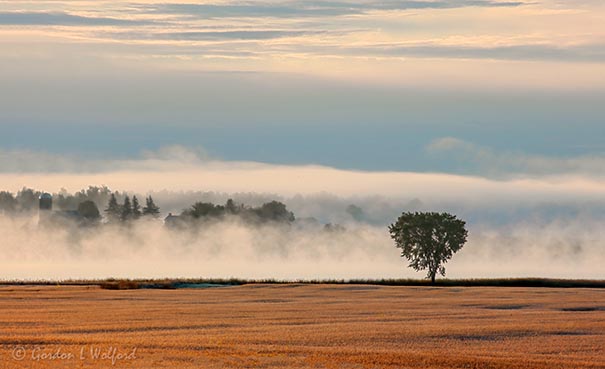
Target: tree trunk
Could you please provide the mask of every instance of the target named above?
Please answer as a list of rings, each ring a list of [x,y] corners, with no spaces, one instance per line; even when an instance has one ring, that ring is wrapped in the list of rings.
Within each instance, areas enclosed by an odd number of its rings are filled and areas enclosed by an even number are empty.
[[[434,285],[435,285],[436,276],[436,272],[432,272],[431,275],[431,284]]]

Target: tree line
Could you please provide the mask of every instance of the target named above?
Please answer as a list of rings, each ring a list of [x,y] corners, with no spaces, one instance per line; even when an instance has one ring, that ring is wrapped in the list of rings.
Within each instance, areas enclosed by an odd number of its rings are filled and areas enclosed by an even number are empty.
[[[159,217],[160,209],[155,203],[151,196],[146,197],[144,206],[140,205],[136,195],[130,197],[125,193],[110,190],[107,186],[91,186],[72,194],[63,189],[56,193],[52,194],[52,208],[59,213],[75,213],[90,221],[96,221],[101,219],[99,208],[107,204],[104,211],[107,219],[111,221],[124,221],[137,219],[143,216]],[[40,199],[44,192],[24,187],[15,194],[8,191],[0,191],[0,214],[12,215],[25,214],[37,211],[40,205]],[[118,203],[118,199],[122,199],[123,203]]]
[[[236,217],[246,222],[253,223],[263,223],[267,222],[282,223],[290,223],[295,221],[295,217],[293,213],[287,209],[286,204],[274,200],[255,207],[242,204],[238,204],[232,199],[228,199],[224,205],[216,205],[210,202],[197,202],[181,212],[178,219],[181,224],[223,219],[227,217]]]
[[[119,204],[115,194],[111,193],[105,212],[108,220],[112,222],[119,221],[123,222],[140,219],[143,216],[149,216],[154,218],[158,218],[160,214],[160,208],[155,203],[151,195],[145,198],[146,203],[144,207],[141,206],[136,195],[132,195],[132,202],[130,197],[126,195],[122,204]]]
[[[86,189],[83,189],[73,194],[69,193],[63,188],[57,193],[52,194],[53,208],[64,211],[75,210],[79,208],[81,204],[87,201],[91,201],[98,207],[104,206],[108,201],[112,194],[120,198],[125,195],[117,191],[112,191],[106,186],[90,186]],[[38,210],[39,204],[39,199],[43,192],[29,188],[24,187],[15,194],[8,191],[0,191],[0,213],[9,214],[13,214],[26,213]]]
[[[159,218],[161,209],[156,204],[151,196],[147,196],[143,205],[135,194],[131,196],[123,192],[113,191],[106,186],[90,186],[72,194],[63,189],[56,193],[52,194],[52,207],[56,215],[76,215],[92,223],[100,221],[104,215],[107,222],[113,223],[134,221],[142,217]],[[168,218],[178,218],[178,224],[192,224],[198,222],[223,219],[230,216],[237,217],[245,222],[254,223],[273,222],[290,223],[296,221],[293,213],[287,209],[285,204],[275,200],[266,202],[259,206],[249,206],[237,203],[232,199],[228,199],[224,205],[217,205],[211,202],[198,201],[180,212],[177,216]],[[40,199],[44,192],[24,187],[15,194],[7,191],[0,191],[0,214],[26,214],[39,211]]]
[[[29,188],[24,187],[15,194],[7,191],[0,191],[0,213],[8,214],[28,212],[38,208],[38,199],[42,193]]]

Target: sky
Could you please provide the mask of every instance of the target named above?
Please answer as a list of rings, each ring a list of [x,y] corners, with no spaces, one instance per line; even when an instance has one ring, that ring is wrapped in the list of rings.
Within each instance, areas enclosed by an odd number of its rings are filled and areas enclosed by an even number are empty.
[[[349,170],[433,172],[494,177],[599,171],[605,150],[605,27],[605,3],[595,0],[560,1],[440,0],[422,1],[162,1],[0,1],[0,150],[6,158],[24,153],[98,158],[128,159],[176,145],[227,161],[248,161],[287,165],[319,165]],[[15,170],[3,165],[0,171]]]

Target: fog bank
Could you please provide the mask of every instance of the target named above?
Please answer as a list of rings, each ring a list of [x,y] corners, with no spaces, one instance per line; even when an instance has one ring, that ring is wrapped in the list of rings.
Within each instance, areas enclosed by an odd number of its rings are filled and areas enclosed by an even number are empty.
[[[241,223],[234,219],[207,224],[194,231],[169,230],[158,221],[141,221],[128,227],[105,225],[90,229],[38,227],[34,219],[1,217],[0,232],[3,236],[1,265],[2,279],[48,279],[121,277],[130,278],[196,277],[301,279],[350,278],[419,278],[425,276],[408,268],[389,237],[385,227],[365,224],[347,224],[347,231],[327,231],[320,227],[298,224],[253,226]],[[501,227],[471,225],[468,244],[446,265],[449,278],[508,277],[602,278],[602,266],[605,261],[605,233],[598,223],[576,222],[571,223],[517,224]]]
[[[44,229],[37,226],[37,214],[20,215],[16,217],[0,216],[0,279],[15,279],[209,277],[268,278],[285,279],[310,278],[404,278],[425,276],[406,267],[388,234],[387,227],[403,211],[449,211],[468,221],[469,241],[447,266],[448,278],[504,277],[604,278],[601,267],[605,264],[605,180],[598,176],[574,175],[523,177],[499,180],[470,176],[433,173],[351,171],[318,166],[288,166],[246,162],[224,162],[178,150],[165,153],[151,153],[139,160],[105,163],[96,171],[80,169],[20,172],[0,171],[1,189],[15,191],[25,186],[48,192],[75,191],[93,185],[103,185],[142,198],[151,193],[165,216],[168,212],[178,213],[197,201],[223,204],[228,198],[253,206],[272,200],[283,201],[299,220],[289,227],[253,226],[234,220],[208,224],[193,232],[168,230],[161,222],[138,222],[129,227],[63,228]],[[342,224],[346,232],[325,231],[325,223]],[[358,209],[350,211],[351,204]]]

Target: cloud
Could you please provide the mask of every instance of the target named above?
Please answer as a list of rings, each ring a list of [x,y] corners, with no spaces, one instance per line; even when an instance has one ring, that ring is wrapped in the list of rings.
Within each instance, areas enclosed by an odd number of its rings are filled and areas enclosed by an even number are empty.
[[[434,155],[438,155],[446,160],[455,161],[455,165],[460,172],[479,174],[492,177],[503,178],[517,176],[530,176],[534,177],[564,175],[581,175],[593,177],[605,177],[605,154],[598,154],[564,158],[558,157],[550,157],[539,155],[533,155],[517,152],[497,152],[490,148],[481,146],[452,137],[445,137],[433,141],[427,147],[427,152]]]
[[[100,173],[112,171],[134,170],[139,171],[154,170],[152,171],[172,170],[176,168],[193,167],[214,160],[202,147],[192,148],[177,145],[161,147],[156,151],[144,150],[138,158],[112,159],[90,159],[70,154],[59,154],[40,152],[25,149],[9,150],[0,150],[0,173]]]
[[[155,151],[149,150],[142,151],[142,157],[146,160],[157,160],[171,162],[198,164],[212,160],[212,158],[208,152],[204,148],[200,147],[190,148],[192,147],[186,147],[179,145],[172,145],[168,146],[165,146]]]
[[[593,44],[566,46],[538,44],[527,44],[491,47],[485,46],[437,45],[413,45],[409,46],[376,44],[352,48],[344,47],[339,50],[344,54],[359,56],[372,56],[407,57],[456,59],[479,59],[543,61],[578,62],[605,62],[605,44]]]
[[[473,172],[474,176],[433,173],[393,172],[373,172],[344,170],[315,165],[280,165],[255,162],[225,161],[206,156],[201,149],[197,151],[175,146],[154,152],[146,152],[138,158],[86,160],[78,157],[22,151],[4,151],[0,157],[0,181],[6,189],[15,191],[24,186],[33,186],[49,191],[57,191],[62,188],[75,191],[93,184],[107,184],[114,188],[143,193],[165,189],[176,191],[197,191],[201,189],[232,193],[241,192],[271,193],[286,196],[301,194],[331,193],[343,196],[366,196],[381,195],[393,198],[428,199],[435,201],[469,201],[475,204],[490,204],[496,201],[505,204],[511,201],[567,201],[592,200],[605,197],[603,171],[588,174],[591,168],[595,168],[603,161],[585,164],[578,158],[560,168],[559,160],[509,155],[497,155],[488,150],[480,151],[471,145],[451,139],[434,142],[428,150],[434,153],[446,153],[451,158],[463,153],[462,161],[476,160],[482,173],[501,179],[489,179],[477,176],[477,169],[471,165],[467,172]],[[574,166],[582,163],[580,170]]]
[[[300,4],[290,3],[286,5],[279,5],[267,3],[251,3],[249,4],[164,4],[152,5],[151,8],[155,13],[169,13],[195,16],[203,18],[229,18],[252,17],[294,17],[317,16],[333,16],[354,14],[358,14],[361,12],[353,8],[335,7],[306,7],[303,2]]]
[[[152,24],[154,22],[148,21],[123,19],[104,17],[90,17],[80,16],[62,12],[0,12],[0,25],[6,25],[15,26],[24,25],[33,26],[37,25],[44,26],[115,26]]]
[[[8,38],[7,53],[24,60],[29,51],[38,58],[46,46],[61,59],[89,48],[94,48],[95,57],[102,55],[117,65],[143,59],[150,66],[171,62],[173,68],[226,69],[284,71],[340,78],[339,73],[347,74],[353,78],[383,82],[400,79],[390,77],[423,74],[456,76],[463,74],[471,79],[484,80],[471,74],[488,68],[508,68],[521,81],[537,81],[520,75],[535,75],[533,61],[602,64],[605,60],[605,45],[600,41],[598,32],[592,32],[580,23],[582,15],[559,19],[549,16],[547,22],[531,12],[537,9],[548,9],[549,5],[526,2],[475,0],[437,0],[433,1],[283,1],[194,3],[144,3],[113,6],[101,5],[97,8],[58,2],[57,11],[0,12],[0,25],[62,25],[91,26],[86,29],[55,29],[43,36],[51,38],[41,47],[20,49],[11,46],[29,45],[32,41],[32,34],[22,34],[19,42],[12,33]],[[499,65],[486,64],[481,68],[442,64],[441,59],[458,60],[461,64],[473,59],[480,64],[486,59],[504,61]],[[575,70],[565,71],[572,81],[579,81],[600,71],[589,71],[578,66]],[[516,29],[507,29],[502,20],[518,15],[522,20]],[[59,53],[51,42],[58,39],[62,49],[72,45],[77,52]],[[557,21],[575,25],[559,35],[555,32]],[[436,60],[429,72],[413,72],[411,68],[429,69],[427,58]],[[418,10],[404,16],[388,12],[408,9]],[[474,8],[491,8],[482,19]],[[508,61],[530,61],[524,65],[510,65]],[[559,67],[548,66],[539,70],[548,71]],[[17,2],[10,2],[14,9],[21,9]],[[391,63],[387,68],[374,65]],[[405,60],[405,68],[402,58],[418,59],[414,61]],[[463,9],[446,12],[442,9]],[[282,42],[261,42],[278,39]],[[400,77],[405,82],[412,78]],[[381,78],[371,78],[378,73]],[[558,85],[567,86],[570,81]],[[596,12],[597,19],[603,15]]]
[[[529,43],[498,46],[429,44],[423,43],[402,45],[379,42],[368,42],[362,46],[353,46],[348,42],[337,41],[348,36],[353,37],[366,31],[359,29],[326,29],[320,30],[279,28],[281,29],[240,29],[233,25],[230,30],[187,30],[176,32],[169,32],[148,30],[144,32],[137,30],[121,32],[97,32],[93,35],[104,39],[123,40],[188,41],[256,41],[285,38],[300,38],[297,44],[262,45],[258,44],[253,51],[267,55],[282,55],[289,52],[302,57],[330,57],[387,58],[398,59],[404,57],[426,59],[526,61],[558,62],[569,63],[605,63],[605,43],[590,43],[571,45],[564,45],[540,43]],[[245,53],[250,56],[255,54],[235,43],[225,44],[216,52],[220,54],[237,53],[241,55]],[[173,44],[172,48],[164,49],[166,54],[179,54],[188,53],[186,49]],[[327,39],[332,38],[331,42],[316,43],[311,41],[313,36],[320,36]],[[213,50],[196,47],[190,51],[194,54]]]
[[[389,11],[396,10],[419,9],[446,9],[470,7],[517,7],[525,4],[521,2],[512,2],[481,0],[469,0],[463,1],[446,0],[442,1],[377,1],[357,2],[335,1],[295,1],[279,3],[261,2],[251,2],[216,4],[155,4],[148,7],[158,13],[174,13],[186,15],[193,15],[204,18],[228,18],[261,17],[265,18],[272,17],[284,18],[299,17],[324,17],[363,14],[374,11],[383,10]]]
[[[265,40],[292,37],[298,37],[308,35],[326,33],[323,31],[312,31],[270,30],[232,30],[228,31],[194,31],[172,32],[148,32],[144,33],[138,32],[104,33],[101,35],[117,39],[142,40],[161,40],[184,41],[209,41],[232,40]],[[199,48],[194,51],[199,54]],[[181,52],[179,49],[174,52]]]

